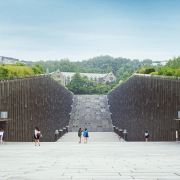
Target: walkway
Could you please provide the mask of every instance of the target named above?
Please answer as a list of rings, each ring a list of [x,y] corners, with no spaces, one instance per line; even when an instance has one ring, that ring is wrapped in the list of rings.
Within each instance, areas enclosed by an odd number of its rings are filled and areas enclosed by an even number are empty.
[[[81,180],[141,180],[180,180],[180,144],[173,142],[147,142],[149,143],[141,142],[100,142],[84,144],[80,144],[73,142],[63,143],[58,142],[54,143],[42,143],[40,147],[36,147],[31,143],[9,143],[4,145],[0,145],[0,180],[68,180],[72,179]]]

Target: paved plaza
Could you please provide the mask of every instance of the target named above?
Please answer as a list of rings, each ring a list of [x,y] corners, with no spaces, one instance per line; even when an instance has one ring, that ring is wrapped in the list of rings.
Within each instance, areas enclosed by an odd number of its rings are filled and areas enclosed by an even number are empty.
[[[119,141],[109,142],[91,141],[87,144],[74,142],[65,142],[66,137],[62,142],[47,142],[41,143],[41,146],[36,146],[32,143],[5,143],[4,145],[0,145],[0,180],[68,180],[72,179],[83,180],[130,180],[134,179],[145,180],[180,180],[180,143],[174,142],[123,142]]]

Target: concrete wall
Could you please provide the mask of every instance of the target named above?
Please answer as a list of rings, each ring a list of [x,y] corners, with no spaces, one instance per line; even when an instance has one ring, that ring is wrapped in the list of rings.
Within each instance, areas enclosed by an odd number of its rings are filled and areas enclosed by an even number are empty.
[[[71,110],[72,98],[72,93],[59,84],[48,76],[40,76],[36,77],[12,80],[4,81],[0,81],[0,111],[8,111],[8,118],[6,122],[4,121],[5,119],[0,118],[0,126],[3,126],[5,129],[5,137],[6,141],[32,141],[32,137],[34,132],[34,127],[37,126],[39,127],[43,135],[42,141],[54,141],[54,133],[56,129],[61,129],[69,124],[69,114]]]
[[[112,116],[113,125],[123,129],[127,129],[128,133],[128,140],[133,141],[139,141],[144,140],[144,131],[148,130],[150,134],[150,140],[157,141],[171,141],[175,140],[175,132],[177,128],[180,136],[180,121],[175,120],[178,116],[178,111],[180,111],[180,80],[175,80],[168,78],[155,76],[139,75],[134,75],[128,80],[124,83],[108,94],[110,109]]]

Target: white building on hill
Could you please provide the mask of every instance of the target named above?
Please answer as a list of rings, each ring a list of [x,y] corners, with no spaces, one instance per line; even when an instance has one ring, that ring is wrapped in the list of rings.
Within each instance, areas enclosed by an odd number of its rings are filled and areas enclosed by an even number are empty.
[[[89,73],[80,73],[80,74],[82,77],[85,76],[90,80],[98,83],[104,83],[111,82],[109,83],[116,81],[116,78],[112,72],[105,74]],[[58,79],[60,80],[62,85],[66,86],[71,81],[73,77],[76,73],[74,72],[61,72],[58,70],[52,74],[53,77],[58,80]]]
[[[0,64],[15,64],[20,61],[18,60],[20,59],[17,59],[9,57],[0,56]]]

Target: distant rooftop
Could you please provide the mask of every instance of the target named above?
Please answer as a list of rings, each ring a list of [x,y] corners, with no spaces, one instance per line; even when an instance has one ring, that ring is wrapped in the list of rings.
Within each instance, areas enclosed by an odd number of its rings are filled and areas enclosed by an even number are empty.
[[[97,73],[79,73],[83,76],[85,76],[94,78],[94,77],[98,78],[102,78],[108,74],[108,73],[101,74]],[[77,74],[74,72],[61,72],[63,75],[71,77],[75,75],[73,74]]]
[[[19,59],[14,58],[10,57],[0,56],[0,64],[16,64],[14,63],[19,62]]]

